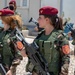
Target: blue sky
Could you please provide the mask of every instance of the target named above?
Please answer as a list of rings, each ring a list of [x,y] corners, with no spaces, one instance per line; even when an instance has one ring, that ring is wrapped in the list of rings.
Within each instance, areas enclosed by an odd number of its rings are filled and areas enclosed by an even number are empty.
[[[74,23],[75,23],[75,0],[63,0],[63,10],[65,14],[65,15],[66,18],[70,17],[72,19],[70,21]]]

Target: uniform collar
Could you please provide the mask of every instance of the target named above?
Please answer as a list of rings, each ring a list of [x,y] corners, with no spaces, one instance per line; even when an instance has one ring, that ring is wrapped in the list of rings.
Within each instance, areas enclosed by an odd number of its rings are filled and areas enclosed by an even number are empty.
[[[5,31],[7,33],[12,31],[12,29],[10,27],[9,29]]]

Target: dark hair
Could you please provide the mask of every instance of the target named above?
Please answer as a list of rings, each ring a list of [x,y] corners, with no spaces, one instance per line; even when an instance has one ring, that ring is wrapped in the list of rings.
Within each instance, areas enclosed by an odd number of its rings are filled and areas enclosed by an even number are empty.
[[[62,18],[60,18],[56,15],[44,15],[45,18],[49,18],[50,19],[52,24],[54,27],[55,28],[61,30],[63,30]]]

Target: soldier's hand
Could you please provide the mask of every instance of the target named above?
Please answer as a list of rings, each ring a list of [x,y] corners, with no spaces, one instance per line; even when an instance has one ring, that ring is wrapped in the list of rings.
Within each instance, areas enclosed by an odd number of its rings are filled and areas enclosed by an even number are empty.
[[[10,69],[6,74],[7,75],[13,75]]]
[[[74,40],[75,40],[75,30],[74,28],[72,33],[71,31],[71,35]]]
[[[69,64],[65,64],[61,67],[61,71],[60,75],[68,75],[68,70]]]

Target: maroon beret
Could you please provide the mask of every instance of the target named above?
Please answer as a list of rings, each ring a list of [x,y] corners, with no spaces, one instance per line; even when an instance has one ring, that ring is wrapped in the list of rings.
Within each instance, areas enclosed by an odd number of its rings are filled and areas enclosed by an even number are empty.
[[[58,14],[58,10],[56,8],[48,6],[44,7],[43,7],[39,9],[39,15],[54,15]]]
[[[16,1],[14,0],[12,0],[8,3],[11,4],[16,5]]]
[[[0,16],[7,16],[14,15],[14,12],[12,10],[8,9],[4,9],[0,10]]]

